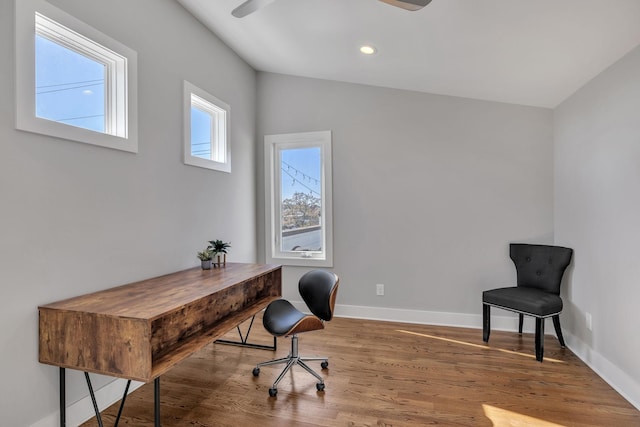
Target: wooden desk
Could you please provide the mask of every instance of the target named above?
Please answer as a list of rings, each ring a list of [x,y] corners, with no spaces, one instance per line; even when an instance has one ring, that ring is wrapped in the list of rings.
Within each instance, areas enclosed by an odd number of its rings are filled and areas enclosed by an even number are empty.
[[[204,270],[194,268],[45,305],[39,307],[39,362],[51,365],[146,382],[154,380],[178,363],[261,310],[281,295],[281,266],[272,265],[227,263],[226,267]],[[61,368],[61,395],[64,380]],[[63,408],[61,399],[61,424]]]

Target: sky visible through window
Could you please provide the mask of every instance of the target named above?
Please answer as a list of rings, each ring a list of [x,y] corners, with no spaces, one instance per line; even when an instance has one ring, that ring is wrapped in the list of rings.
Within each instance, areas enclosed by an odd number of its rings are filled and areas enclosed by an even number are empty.
[[[44,37],[36,34],[36,116],[42,118],[103,133],[105,133],[105,65],[51,41]]]
[[[211,145],[211,139],[213,135],[212,120],[212,115],[193,106],[191,108],[191,156],[212,160]]]
[[[295,193],[299,192],[319,198],[321,197],[321,184],[320,180],[321,162],[321,149],[317,147],[310,148],[290,149],[282,150],[281,155],[282,162],[281,177],[281,194],[282,200],[289,198]]]

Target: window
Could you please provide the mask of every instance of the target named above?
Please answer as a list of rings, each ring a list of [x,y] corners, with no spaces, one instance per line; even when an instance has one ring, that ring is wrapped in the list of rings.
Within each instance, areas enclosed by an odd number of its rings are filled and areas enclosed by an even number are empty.
[[[136,53],[112,39],[42,0],[16,0],[16,128],[23,130],[137,153],[136,96]]]
[[[184,85],[184,163],[190,165],[226,172],[231,172],[228,136],[228,123],[230,107],[225,103],[185,80]]]
[[[266,244],[267,262],[289,265],[316,266],[331,267],[333,263],[332,252],[332,185],[331,162],[331,131],[314,132],[265,136],[266,206]]]

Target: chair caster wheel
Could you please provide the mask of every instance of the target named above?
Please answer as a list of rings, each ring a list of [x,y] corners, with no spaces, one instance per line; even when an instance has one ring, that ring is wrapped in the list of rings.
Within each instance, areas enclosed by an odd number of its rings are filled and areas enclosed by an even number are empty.
[[[254,377],[255,377],[259,376],[260,372],[260,368],[257,367],[253,369],[252,373]]]
[[[323,383],[317,383],[316,386],[317,390],[320,391],[324,391],[325,387],[325,384]]]
[[[277,389],[275,388],[270,388],[269,391],[269,396],[271,397],[275,397],[277,394]]]
[[[323,369],[327,369],[328,365],[329,365],[328,361],[323,361],[321,364],[321,368]]]

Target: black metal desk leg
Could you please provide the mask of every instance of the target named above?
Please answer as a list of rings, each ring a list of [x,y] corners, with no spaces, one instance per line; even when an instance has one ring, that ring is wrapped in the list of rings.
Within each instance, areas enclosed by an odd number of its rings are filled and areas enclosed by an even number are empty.
[[[84,372],[85,377],[90,394],[96,417],[98,424],[99,427],[104,427],[99,409],[93,388],[91,383],[89,374],[88,372]]]
[[[60,391],[59,389],[60,397],[60,427],[66,427],[66,389],[65,372],[65,368],[59,367],[59,383]]]
[[[125,402],[131,382],[131,380],[128,380],[125,389],[123,396],[115,422],[114,427],[117,427],[120,419],[121,417]]]
[[[160,427],[160,377],[154,378],[154,414],[155,424],[154,422],[155,427]]]
[[[270,346],[259,344],[248,343],[247,341],[256,315],[253,315],[250,323],[246,333],[243,337],[243,335],[239,325],[237,325],[237,330],[240,337],[240,341],[233,341],[229,340],[221,339],[214,341],[216,343],[234,345],[244,347],[255,348],[260,349],[271,350],[275,351],[277,348],[276,336],[273,337],[273,346]]]

